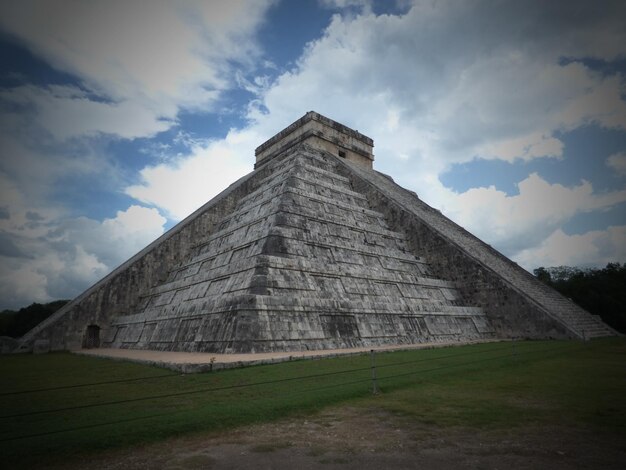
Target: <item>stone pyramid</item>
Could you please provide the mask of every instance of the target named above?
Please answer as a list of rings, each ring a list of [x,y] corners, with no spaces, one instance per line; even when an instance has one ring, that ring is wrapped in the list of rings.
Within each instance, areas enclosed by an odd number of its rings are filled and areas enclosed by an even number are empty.
[[[341,348],[425,342],[444,342],[516,337],[537,338],[591,337],[615,334],[612,330],[481,241],[372,168],[372,139],[312,111],[258,148],[255,169],[22,338],[21,350],[28,350],[38,341],[54,349],[96,346],[224,353]]]
[[[369,209],[366,197],[352,190],[348,179],[339,175],[332,161],[304,143],[285,153],[285,158],[270,163],[271,175],[260,181],[257,188],[239,201],[234,211],[221,221],[216,232],[200,245],[171,273],[166,281],[150,290],[142,299],[134,314],[116,318],[104,346],[196,351],[237,352],[336,348],[459,338],[471,339],[492,337],[493,330],[482,308],[462,306],[460,296],[452,283],[433,276],[425,259],[412,255],[407,248],[405,235],[389,230],[382,214]]]

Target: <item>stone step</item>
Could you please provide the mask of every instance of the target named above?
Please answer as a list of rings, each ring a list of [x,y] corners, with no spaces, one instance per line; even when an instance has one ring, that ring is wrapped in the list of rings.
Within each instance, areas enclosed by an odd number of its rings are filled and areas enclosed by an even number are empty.
[[[374,185],[385,194],[391,194],[394,200],[398,201],[406,210],[412,213],[450,242],[464,251],[467,255],[494,272],[518,292],[525,296],[532,302],[538,305],[552,317],[558,320],[577,334],[581,336],[581,330],[591,316],[582,309],[563,297],[555,291],[542,283],[529,273],[513,262],[444,216],[437,210],[425,204],[413,193],[398,186],[391,180],[380,173],[368,171],[348,162],[340,162],[364,180]],[[611,331],[606,327],[604,331]]]

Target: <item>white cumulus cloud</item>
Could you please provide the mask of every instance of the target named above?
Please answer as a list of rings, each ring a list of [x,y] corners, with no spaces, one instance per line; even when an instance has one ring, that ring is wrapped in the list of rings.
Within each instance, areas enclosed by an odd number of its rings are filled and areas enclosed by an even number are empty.
[[[163,233],[166,220],[156,209],[132,205],[124,211],[118,211],[115,217],[99,221],[84,217],[73,218],[52,216],[44,209],[37,212],[31,210],[11,213],[9,218],[0,221],[0,296],[4,307],[20,307],[35,301],[43,302],[61,298],[72,298],[91,285]]]
[[[606,164],[615,171],[618,175],[622,176],[626,176],[626,152],[621,152],[619,153],[613,154],[608,157]]]
[[[572,187],[549,183],[534,172],[518,184],[519,193],[511,196],[493,187],[485,188],[474,188],[460,194],[452,193],[447,194],[446,213],[458,223],[476,235],[498,247],[517,259],[518,254],[526,249],[540,244],[575,215],[598,210],[605,210],[626,202],[626,190],[600,194],[594,193],[592,185],[588,181]]]
[[[626,226],[612,226],[602,231],[596,230],[581,234],[568,235],[558,228],[538,245],[527,249],[518,254],[516,258],[520,264],[530,271],[538,266],[560,266],[564,265],[575,266],[604,266],[608,263],[626,259]]]
[[[611,61],[625,54],[626,31],[619,19],[624,9],[620,2],[604,1],[602,10],[586,2],[576,2],[565,16],[560,5],[548,2],[502,3],[495,9],[491,2],[417,1],[405,16],[375,15],[368,10],[359,15],[335,15],[322,37],[308,44],[294,69],[285,72],[260,93],[259,100],[251,104],[248,115],[251,124],[244,130],[260,136],[259,144],[308,111],[315,110],[375,138],[375,168],[394,176],[397,182],[416,191],[424,199],[512,257],[539,245],[575,215],[613,208],[625,201],[625,191],[597,194],[589,182],[568,186],[547,183],[539,174],[530,174],[519,183],[519,194],[510,196],[493,188],[475,188],[460,195],[440,184],[439,177],[450,165],[482,158],[508,161],[553,158],[563,159],[563,143],[557,135],[593,123],[605,128],[626,130],[625,84],[619,75],[605,75],[588,68],[581,59],[589,57]],[[610,161],[618,166],[619,156]]]
[[[30,100],[38,108],[37,119],[57,137],[63,138],[99,132],[130,138],[152,135],[172,125],[180,109],[210,109],[222,91],[230,87],[231,64],[237,62],[242,66],[251,65],[259,52],[253,38],[271,1],[234,0],[225,2],[183,1],[88,1],[63,0],[57,1],[25,0],[0,3],[0,29],[17,38],[56,68],[74,75],[82,82],[80,86],[67,86],[60,90],[51,88],[28,89]],[[24,89],[15,91],[24,95]]]
[[[253,167],[254,148],[311,109],[375,138],[376,168],[395,177],[397,182],[416,191],[420,197],[521,262],[549,260],[550,250],[560,245],[554,264],[574,264],[579,261],[624,256],[617,243],[624,239],[620,227],[569,236],[560,227],[577,214],[609,209],[625,202],[623,190],[599,195],[587,181],[569,187],[548,182],[536,173],[519,182],[519,194],[508,195],[494,188],[475,188],[459,195],[441,184],[438,177],[453,164],[483,158],[509,161],[564,157],[559,134],[593,123],[608,129],[626,130],[626,85],[621,75],[597,73],[585,65],[584,57],[610,61],[626,54],[623,1],[569,2],[565,11],[560,2],[512,2],[415,0],[405,15],[374,15],[367,1],[325,0],[327,6],[347,8],[347,14],[334,16],[322,36],[307,44],[295,66],[272,81],[267,77],[247,81],[242,71],[264,61],[254,38],[271,2],[247,1],[212,2],[194,1],[116,2],[42,1],[0,2],[0,27],[56,68],[78,77],[75,84],[56,86],[23,85],[1,93],[0,100],[25,111],[31,121],[27,123],[9,109],[0,119],[17,139],[1,148],[7,162],[0,166],[10,184],[0,190],[11,202],[0,206],[0,242],[6,245],[0,276],[9,284],[5,294],[17,296],[20,288],[10,277],[16,271],[41,299],[70,295],[70,286],[85,286],[163,232],[164,215],[179,221]],[[240,86],[256,94],[245,115],[247,125],[230,131],[224,139],[192,143],[190,153],[141,170],[136,183],[124,188],[125,193],[151,208],[133,206],[104,221],[67,216],[61,208],[45,204],[44,191],[34,204],[31,195],[58,161],[71,162],[68,172],[83,172],[98,159],[44,158],[18,137],[23,129],[41,128],[58,141],[102,134],[129,139],[150,136],[176,124],[180,110],[210,112],[225,89]],[[623,167],[623,154],[615,154],[606,161],[618,173]],[[21,187],[27,179],[27,163],[37,177],[27,190]]]
[[[225,139],[207,143],[199,143],[192,146],[190,154],[179,157],[174,161],[147,167],[141,170],[139,183],[126,188],[125,192],[136,199],[145,203],[154,205],[164,210],[171,219],[180,220],[187,216],[239,178],[252,170],[254,149],[258,144],[259,135],[253,132],[231,131]]]

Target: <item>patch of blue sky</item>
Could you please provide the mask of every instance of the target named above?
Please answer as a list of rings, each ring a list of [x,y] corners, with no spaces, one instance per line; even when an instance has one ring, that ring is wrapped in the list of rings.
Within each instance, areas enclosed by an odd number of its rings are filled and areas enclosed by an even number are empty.
[[[381,15],[385,14],[392,15],[402,15],[408,12],[412,7],[412,2],[400,0],[391,1],[389,0],[374,0],[372,3],[372,12],[377,15]]]
[[[453,165],[448,171],[438,176],[443,185],[457,192],[462,193],[474,188],[495,186],[499,190],[504,192],[508,195],[518,194],[517,183],[525,178],[530,173],[525,163],[511,163],[500,160],[493,160],[477,159],[466,163],[458,164]]]
[[[86,88],[79,77],[56,69],[43,59],[29,51],[27,47],[17,42],[10,36],[0,33],[0,63],[2,67],[0,71],[0,88],[9,89],[24,85],[33,85],[41,87],[47,87],[55,85],[70,86],[81,90],[85,97],[92,101],[109,103],[113,101],[109,97],[98,94]]]
[[[220,139],[225,137],[231,128],[241,128],[244,124],[244,114],[243,110],[252,95],[244,90],[234,89],[224,92],[218,104],[219,110],[201,111],[195,110],[191,111],[183,109],[176,115],[176,124],[168,129],[153,136],[133,139],[114,139],[109,141],[107,145],[107,152],[112,155],[116,155],[120,163],[125,169],[138,171],[146,166],[168,161],[182,155],[187,155],[194,144],[201,144],[210,139]]]
[[[617,205],[607,210],[584,213],[577,214],[565,223],[562,227],[563,232],[569,235],[582,234],[595,230],[604,230],[608,227],[613,226],[619,226],[626,225],[626,202]]]
[[[155,162],[154,157],[141,151],[146,139],[111,139],[107,134],[85,140],[80,139],[50,146],[40,146],[40,151],[48,150],[55,154],[62,154],[67,158],[78,160],[86,158],[96,158],[100,163],[99,170],[72,172],[67,172],[65,176],[58,178],[49,187],[51,191],[49,200],[56,205],[65,209],[73,216],[87,215],[94,220],[115,217],[118,210],[124,210],[131,205],[141,203],[124,194],[124,188],[131,184],[137,183],[139,171],[149,164]],[[95,157],[84,157],[89,153]]]
[[[341,12],[343,9],[329,8],[323,8],[319,0],[307,0],[291,1],[287,0],[278,3],[268,10],[264,24],[259,31],[258,40],[266,54],[267,59],[277,67],[273,71],[268,69],[268,74],[275,77],[282,72],[295,66],[297,60],[302,54],[305,44],[321,37],[324,30],[330,23],[332,15]],[[401,1],[375,0],[370,7],[375,15],[387,14],[397,15],[406,13],[411,7],[410,2]],[[342,11],[358,13],[362,10],[357,4]]]
[[[73,217],[84,216],[100,221],[106,218],[114,218],[119,210],[124,210],[133,204],[142,206],[140,202],[124,194],[121,187],[116,191],[111,189],[111,182],[108,178],[104,178],[100,175],[85,175],[78,177],[74,175],[70,175],[57,181],[51,198],[57,206],[62,207],[69,212],[68,215]]]
[[[208,140],[224,138],[230,129],[243,127],[244,122],[241,113],[232,110],[215,112],[181,111],[177,115],[177,124],[166,130],[151,137],[131,139],[119,139],[109,142],[107,149],[110,154],[116,155],[125,169],[138,172],[145,167],[169,161],[178,157],[188,155],[195,144],[204,145]],[[230,103],[230,106],[242,107],[245,103]]]
[[[586,67],[605,76],[608,76],[617,74],[626,75],[626,57],[620,57],[612,61],[608,61],[603,59],[587,57],[580,58],[568,57],[562,57],[559,61],[559,65],[566,65],[575,62],[581,63]]]
[[[577,184],[583,179],[592,183],[595,191],[601,192],[624,189],[626,181],[623,176],[618,175],[607,163],[608,157],[614,154],[626,151],[626,132],[615,129],[607,129],[594,125],[589,125],[570,132],[554,136],[564,142],[564,158],[568,160],[566,165],[560,165],[560,160],[543,159],[543,162],[536,162],[540,165],[538,171],[547,181],[571,186]]]
[[[2,66],[0,73],[0,87],[5,88],[10,88],[26,84],[31,84],[40,86],[55,85],[72,85],[79,86],[79,81],[75,76],[58,70],[52,67],[46,62],[32,53],[25,47],[6,34],[0,34],[0,62]]]
[[[293,67],[296,61],[301,55],[305,44],[320,37],[324,29],[329,25],[333,11],[321,8],[317,0],[303,0],[301,1],[282,1],[271,7],[267,13],[265,21],[258,34],[258,39],[267,59],[277,67],[276,74]]]
[[[163,224],[164,232],[166,232],[168,231],[177,225],[180,221],[175,221],[168,219],[164,225]]]
[[[563,158],[539,158],[528,161],[517,160],[512,163],[500,160],[476,159],[470,162],[454,165],[446,172],[440,176],[440,181],[446,186],[458,192],[464,192],[472,188],[493,186],[511,196],[519,193],[517,184],[534,171],[551,184],[560,184],[569,187],[579,185],[584,180],[590,182],[597,193],[624,189],[625,182],[624,178],[607,165],[608,156],[626,151],[626,132],[614,129],[607,129],[594,125],[588,125],[569,132],[554,135],[564,143]]]
[[[111,139],[103,143],[105,152],[114,160],[114,164],[122,174],[131,174],[139,171],[148,165],[157,163],[161,157],[156,150],[165,151],[165,145],[153,138],[137,138],[135,139]]]
[[[223,92],[216,105],[216,110],[204,112],[183,110],[178,113],[177,117],[178,125],[167,132],[176,137],[182,129],[192,137],[199,138],[221,138],[225,137],[231,128],[239,128],[243,126],[247,105],[254,96],[252,93],[240,88],[234,88]]]

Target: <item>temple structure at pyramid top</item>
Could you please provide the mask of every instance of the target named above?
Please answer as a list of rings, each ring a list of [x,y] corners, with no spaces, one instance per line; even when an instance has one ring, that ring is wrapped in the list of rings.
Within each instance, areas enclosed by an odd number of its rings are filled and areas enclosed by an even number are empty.
[[[616,334],[608,326],[532,276],[522,268],[420,200],[415,193],[401,188],[389,177],[373,170],[373,140],[317,113],[311,111],[257,148],[255,168],[24,336],[17,351],[71,349],[96,346],[163,350],[231,353],[270,351],[293,351],[385,345],[518,338],[587,338]]]
[[[255,151],[256,159],[255,168],[258,168],[297,144],[305,142],[314,148],[337,156],[371,169],[374,158],[373,151],[374,144],[372,139],[316,112],[310,111],[301,118],[259,146]]]

